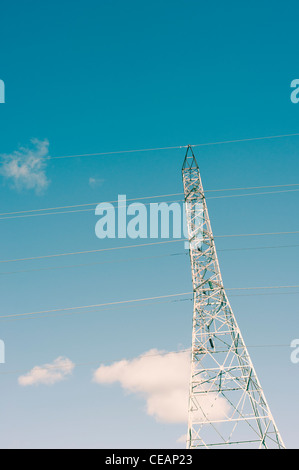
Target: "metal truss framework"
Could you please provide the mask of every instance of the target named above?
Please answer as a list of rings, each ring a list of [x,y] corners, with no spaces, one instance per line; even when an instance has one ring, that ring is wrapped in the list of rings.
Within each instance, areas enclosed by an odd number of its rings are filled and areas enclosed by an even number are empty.
[[[182,170],[184,190],[194,297],[191,376],[189,399],[187,448],[285,448],[284,444],[272,416],[226,294],[221,275],[212,231],[198,165],[191,146],[188,146]]]

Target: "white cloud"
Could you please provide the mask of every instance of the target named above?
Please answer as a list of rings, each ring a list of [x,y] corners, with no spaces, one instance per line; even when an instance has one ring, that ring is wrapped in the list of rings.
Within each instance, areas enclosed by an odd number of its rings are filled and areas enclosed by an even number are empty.
[[[49,143],[46,139],[42,141],[35,139],[31,139],[32,148],[21,147],[17,150],[10,154],[1,154],[1,160],[0,174],[6,179],[12,183],[12,187],[18,190],[29,189],[29,190],[33,189],[38,194],[43,192],[47,188],[50,183],[46,175],[46,161],[48,156],[49,158],[48,151]]]
[[[69,358],[59,357],[50,364],[46,364],[42,366],[35,366],[31,371],[26,374],[19,377],[17,382],[22,386],[28,386],[41,384],[48,385],[52,385],[56,383],[61,381],[71,374],[75,366]]]
[[[104,181],[105,180],[100,178],[94,177],[90,177],[89,180],[89,186],[93,189],[97,188],[98,187],[102,186],[102,185]]]
[[[126,391],[138,394],[144,397],[146,401],[146,410],[148,415],[153,416],[159,421],[170,423],[187,423],[189,383],[190,377],[190,353],[184,351],[180,352],[166,353],[154,349],[132,360],[123,360],[116,362],[109,366],[102,365],[94,372],[93,381],[100,384],[110,384],[119,382]],[[228,407],[224,399],[213,394],[206,394],[202,400],[201,406],[203,411],[196,411],[196,419],[202,418],[204,414],[212,418],[225,416]]]
[[[187,444],[186,443],[188,437],[187,434],[184,434],[180,436],[176,441],[176,442],[181,443]]]

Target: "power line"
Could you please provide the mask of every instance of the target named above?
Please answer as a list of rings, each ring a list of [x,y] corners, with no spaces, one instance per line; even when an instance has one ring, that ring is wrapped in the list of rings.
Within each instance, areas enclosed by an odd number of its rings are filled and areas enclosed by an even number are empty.
[[[65,211],[51,212],[20,215],[5,217],[0,217],[0,220],[6,220],[22,218],[26,218],[44,216],[55,215],[68,214],[88,212],[94,212],[96,208],[92,207],[94,208],[69,210]],[[240,194],[228,195],[216,196],[207,198],[208,200],[215,199],[233,198],[240,197],[247,197],[260,195],[264,195],[294,192],[298,192],[299,189],[294,189],[292,190],[288,190],[268,192],[264,192],[245,194]],[[174,203],[183,203],[185,199],[177,199],[179,200],[163,201],[161,202],[169,204]],[[113,208],[117,210],[121,208],[125,208],[128,206],[119,204]],[[154,203],[143,203],[145,207]],[[109,200],[108,202],[103,202],[106,204],[112,204]]]
[[[263,246],[251,247],[235,248],[221,249],[217,249],[217,252],[236,251],[258,250],[267,249],[273,249],[290,248],[294,248],[299,246],[298,244],[295,244],[291,245],[281,245]]]
[[[238,237],[242,237],[259,236],[278,235],[291,234],[295,234],[299,233],[299,231],[295,231],[291,232],[279,232],[257,233],[241,234],[237,234],[221,235],[217,235],[213,237],[215,238],[219,238]]]
[[[253,193],[241,194],[225,195],[209,197],[207,198],[208,200],[213,199],[231,198],[236,197],[246,197],[259,195],[263,195],[276,194],[294,192],[298,192],[299,190],[297,189],[292,189],[290,190],[273,191],[267,192],[261,192]]]
[[[81,267],[87,267],[99,265],[123,262],[144,260],[153,259],[158,259],[168,257],[178,256],[183,255],[189,255],[188,251],[184,252],[180,252],[167,254],[146,256],[144,257],[133,257],[121,259],[101,261],[89,263],[83,263],[70,265],[58,266],[54,266],[39,268],[23,270],[12,271],[0,272],[0,276],[4,275],[8,275],[33,272],[48,271],[59,269],[65,269]],[[294,248],[299,247],[299,244],[292,245],[282,245],[266,246],[248,247],[238,248],[218,249],[217,252],[238,251],[256,250],[271,249],[275,249]]]
[[[75,255],[96,253],[98,252],[113,251],[117,250],[135,248],[149,246],[180,242],[183,241],[187,242],[187,239],[182,238],[180,239],[170,240],[155,242],[140,244],[120,246],[114,247],[91,250],[80,251],[74,252],[70,252],[55,254],[44,255],[33,257],[20,258],[14,259],[0,260],[0,263],[20,262],[25,261],[32,261],[41,259]],[[263,236],[279,235],[294,234],[298,234],[299,231],[290,231],[288,232],[275,232],[255,233],[239,234],[217,235],[213,238],[221,238],[240,237]]]
[[[234,143],[238,143],[245,142],[262,140],[273,139],[289,137],[295,136],[299,136],[299,133],[295,133],[293,134],[285,134],[272,136],[260,137],[241,139],[236,140],[220,141],[207,143],[199,144],[192,145],[192,147],[208,146],[212,145],[216,145]]]
[[[60,206],[48,208],[36,209],[35,209],[13,212],[0,213],[0,216],[4,215],[15,214],[20,214],[30,212],[48,211],[52,210],[63,209],[80,207],[87,206],[94,206],[99,204],[99,202],[95,202],[93,203],[87,203],[74,205]],[[125,199],[128,201],[133,201],[146,199],[150,199],[166,197],[170,197],[182,195],[184,193],[172,193],[174,194],[158,195],[147,196],[136,198],[131,198]],[[114,200],[112,201],[104,201],[102,202],[109,203],[117,203],[118,201],[119,200]],[[295,185],[299,185],[299,183]],[[286,186],[290,186],[292,185],[288,185]]]
[[[161,147],[154,148],[138,149],[125,150],[117,151],[102,152],[85,154],[81,154],[62,156],[52,157],[50,156],[46,158],[52,160],[57,159],[64,159],[73,158],[84,157],[103,156],[107,156],[121,154],[137,153],[146,152],[157,151],[178,149],[187,148],[187,145],[183,146],[179,146]]]
[[[88,310],[88,312],[76,311],[75,310],[63,312],[59,311],[54,313],[38,315],[30,316],[15,317],[11,318],[9,316],[1,321],[16,321],[32,319],[41,318],[45,318],[49,317],[52,318],[56,316],[80,314],[93,313],[102,313],[103,311],[121,309],[128,308],[131,310],[140,306],[135,304],[135,305],[130,304],[124,305],[120,304],[120,305],[92,310]],[[257,296],[292,295],[299,295],[299,290],[294,292],[255,293],[247,294],[231,294],[230,297],[253,297]],[[147,302],[146,305],[148,306],[160,304],[171,303],[175,303],[189,301],[193,301],[193,297],[188,298],[184,298],[167,300],[156,300],[153,302]]]
[[[108,307],[134,303],[138,303],[153,300],[167,299],[175,297],[179,297],[189,295],[193,295],[193,292],[187,292],[183,293],[170,294],[150,297],[127,300],[117,301],[95,304],[73,307],[65,307],[53,309],[20,313],[5,315],[0,315],[0,319],[6,318],[25,317],[33,316],[38,315],[61,312],[71,312],[77,310],[79,310],[103,307]],[[227,288],[226,291],[235,290],[242,290],[273,289],[288,289],[299,288],[299,285],[283,285],[281,286],[271,286],[245,287]],[[190,300],[189,298],[184,300]]]
[[[132,245],[128,245],[120,247],[102,248],[103,249],[90,250],[71,252],[56,254],[45,255],[34,257],[23,258],[7,260],[0,260],[0,263],[5,263],[23,261],[36,260],[40,259],[67,256],[95,253],[98,252],[111,251],[123,249],[142,247],[147,246],[158,245],[162,244],[173,243],[186,240],[184,239],[179,239],[177,240],[171,240],[156,242],[141,244]]]
[[[161,351],[158,353],[153,353],[141,354],[137,357],[148,358],[160,356],[164,356],[189,352],[191,352],[191,348],[185,348],[180,350],[174,351]],[[51,364],[44,364],[43,366],[39,366],[45,368],[48,370],[59,370],[65,368],[63,367],[68,367],[68,365],[62,365],[64,364],[59,365]],[[14,371],[8,371],[0,373],[0,375],[6,375],[24,373],[22,374],[30,372],[27,370],[16,370]],[[73,364],[75,367],[80,366],[99,365],[99,361],[97,362],[91,362],[77,363]],[[106,363],[108,362],[112,363],[117,361],[105,361]]]
[[[112,306],[98,309],[90,310],[86,312],[81,311],[74,311],[76,310],[71,311],[61,312],[59,311],[55,313],[45,314],[38,316],[37,315],[26,317],[28,316],[24,316],[15,318],[11,318],[9,316],[1,321],[15,321],[32,319],[37,318],[45,318],[49,317],[52,318],[56,316],[67,315],[81,314],[92,313],[97,313],[110,310],[108,311],[119,309],[131,309],[138,308],[139,304],[128,304],[124,305],[120,304],[121,305]],[[156,300],[152,302],[147,302],[146,305],[148,306],[160,304],[171,303],[189,302],[193,300],[193,298],[178,298],[180,299],[160,300]]]
[[[282,286],[266,286],[248,287],[240,287],[228,288],[225,290],[231,290],[229,291],[236,290],[259,290],[270,289],[295,288],[299,288],[299,285],[290,285],[284,286],[280,285]]]
[[[60,211],[63,209],[74,209],[80,207],[95,206],[99,204],[99,202],[92,203],[88,203],[72,205],[52,207],[48,208],[34,209],[19,211],[15,211],[0,213],[0,220],[30,217],[36,216],[53,215],[71,213],[94,211],[94,207],[90,209],[80,209],[69,211]],[[213,196],[206,199],[216,199],[251,196],[272,194],[276,194],[292,192],[298,192],[299,189],[293,189],[289,190],[251,193],[244,194]],[[265,186],[237,188],[223,189],[208,190],[205,192],[216,192],[233,191],[242,190],[274,188],[282,187],[299,186],[299,182],[298,184],[281,185]],[[163,198],[182,195],[184,193],[171,193],[173,194],[168,194],[125,199],[128,202],[148,199]],[[102,201],[111,204],[118,203],[117,199],[112,201]],[[183,202],[184,198],[179,200],[171,201],[164,201],[167,202]],[[58,209],[59,212],[50,212]],[[49,211],[45,213],[39,213],[44,211]],[[118,207],[126,207],[121,205]],[[27,214],[30,212],[35,214]]]
[[[184,348],[179,350],[173,351],[160,351],[157,353],[149,353],[139,354],[138,358],[146,359],[147,358],[163,356],[172,355],[177,355],[188,352],[191,353],[191,348]],[[104,363],[112,364],[121,360],[116,358],[116,360],[94,361],[78,363],[72,363],[74,367],[97,366]],[[247,348],[290,348],[290,344],[256,344],[254,345],[247,345]],[[23,369],[17,370],[11,370],[0,372],[0,376],[1,375],[26,374],[33,370]],[[60,370],[69,367],[68,365],[43,364],[45,365],[37,366],[44,368],[48,370]],[[127,359],[129,362],[134,359]]]
[[[179,146],[173,146],[152,148],[136,149],[115,151],[103,152],[92,153],[86,154],[81,154],[61,156],[53,157],[50,156],[46,159],[52,160],[65,159],[83,157],[106,156],[116,155],[121,154],[128,154],[148,152],[156,151],[171,150],[187,148],[189,145],[181,145]],[[199,147],[225,144],[236,143],[249,142],[254,141],[275,139],[289,137],[299,136],[299,133],[292,134],[286,134],[271,136],[267,136],[250,138],[233,140],[221,141],[212,142],[196,144],[192,145],[192,147]]]
[[[97,313],[101,313],[108,310],[108,311],[120,309],[133,309],[139,307],[139,305],[131,305],[133,304],[124,305],[120,304],[120,305],[98,309],[90,310],[83,312],[82,310],[78,311],[68,311],[64,312],[60,311],[54,313],[38,315],[28,316],[23,315],[23,316],[15,318],[16,317],[10,318],[10,315],[9,315],[1,321],[16,321],[32,319],[40,318],[42,319],[47,318],[52,318],[58,316],[67,315]],[[239,294],[231,294],[230,297],[250,297],[261,296],[294,295],[299,295],[299,290],[294,292],[281,292],[261,293]],[[169,303],[176,303],[189,301],[193,301],[193,297],[188,298],[184,298],[167,300],[157,300],[153,302],[147,302],[146,306]]]
[[[274,185],[255,186],[249,187],[239,187],[235,188],[215,189],[210,189],[205,190],[205,194],[207,192],[215,192],[234,191],[245,190],[262,189],[279,188],[283,187],[298,186],[299,184],[299,183],[290,183],[292,184]]]
[[[294,291],[296,292],[278,292],[264,293],[246,294],[233,294],[229,296],[231,297],[244,297],[261,296],[266,296],[283,295],[298,295],[299,293],[299,291]]]
[[[24,273],[40,271],[49,270],[62,269],[80,267],[85,267],[106,264],[117,263],[122,262],[135,261],[153,259],[183,255],[188,255],[188,252],[181,252],[175,253],[158,255],[154,255],[143,257],[134,257],[121,259],[101,261],[97,262],[89,263],[85,263],[73,265],[61,266],[57,266],[41,268],[26,270],[22,270],[6,272],[0,272],[0,275],[11,274]]]
[[[186,292],[188,293],[171,294],[151,297],[121,301],[117,301],[90,305],[75,307],[69,307],[54,309],[39,311],[23,313],[16,314],[4,315],[0,316],[0,318],[10,318],[28,316],[43,314],[51,313],[64,312],[70,312],[70,311],[86,309],[98,307],[116,306],[122,304],[141,302],[152,300],[155,300],[181,296],[188,295],[192,294],[192,292]]]

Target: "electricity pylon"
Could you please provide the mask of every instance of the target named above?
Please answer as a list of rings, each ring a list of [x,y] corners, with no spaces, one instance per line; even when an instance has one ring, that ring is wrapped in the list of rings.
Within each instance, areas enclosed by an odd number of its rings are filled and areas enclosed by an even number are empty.
[[[191,146],[188,146],[182,170],[184,190],[194,297],[191,375],[189,399],[187,448],[285,448],[284,444],[272,416],[226,294],[223,284],[207,207],[198,165]]]

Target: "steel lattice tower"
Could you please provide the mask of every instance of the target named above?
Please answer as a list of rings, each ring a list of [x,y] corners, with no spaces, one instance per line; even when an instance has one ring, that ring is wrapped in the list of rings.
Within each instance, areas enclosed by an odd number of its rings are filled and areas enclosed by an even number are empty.
[[[236,448],[285,448],[267,403],[225,291],[222,279],[198,165],[191,146],[188,146],[182,170],[184,190],[194,297],[191,378],[190,382],[187,448],[221,448],[225,447]]]

